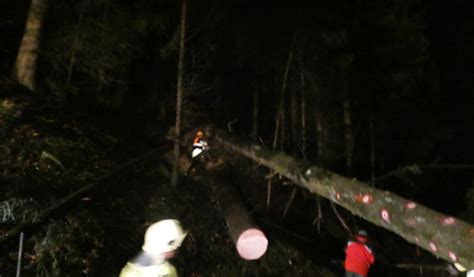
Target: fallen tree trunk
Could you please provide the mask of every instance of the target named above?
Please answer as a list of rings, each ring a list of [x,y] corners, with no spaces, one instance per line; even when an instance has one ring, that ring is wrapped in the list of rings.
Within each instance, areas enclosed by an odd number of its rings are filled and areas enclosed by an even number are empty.
[[[395,194],[373,188],[362,182],[344,177],[319,167],[309,166],[286,154],[269,150],[257,145],[245,143],[229,136],[224,132],[218,131],[215,136],[215,140],[218,144],[231,151],[236,152],[272,169],[312,192],[322,196],[343,207],[355,214],[373,223],[397,234],[406,240],[423,248],[435,255],[450,262],[457,262],[469,268],[474,268],[474,226],[456,218],[437,212],[417,203],[403,198]]]
[[[268,241],[265,235],[257,226],[254,222],[247,209],[242,202],[239,191],[230,183],[232,174],[230,169],[222,169],[212,175],[215,196],[219,204],[221,211],[224,216],[231,236],[234,242],[238,252],[241,257],[246,260],[253,260],[258,259],[266,253]]]
[[[206,165],[207,178],[203,179],[210,182],[213,187],[213,191],[225,220],[231,237],[236,247],[238,253],[244,260],[253,260],[258,259],[265,254],[268,243],[266,236],[254,222],[250,214],[240,198],[240,194],[236,188],[232,185],[231,176],[231,169],[221,162]],[[178,163],[180,171],[186,172],[191,164],[191,160],[188,155],[181,155]],[[203,180],[196,177],[199,175],[187,175],[191,178],[202,182]],[[166,155],[168,161],[172,162],[172,153]]]
[[[408,270],[417,270],[438,271],[448,271],[448,265],[444,265],[426,264],[418,264],[402,263],[398,263],[392,264],[394,263],[391,263],[387,264],[382,264],[387,267],[398,268]],[[333,260],[332,263],[338,265],[342,266],[344,265],[344,261],[340,260]]]

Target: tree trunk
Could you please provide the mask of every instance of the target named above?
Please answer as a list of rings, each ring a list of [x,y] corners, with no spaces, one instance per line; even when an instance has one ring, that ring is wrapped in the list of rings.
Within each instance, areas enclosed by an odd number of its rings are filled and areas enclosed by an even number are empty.
[[[186,0],[182,0],[182,8],[180,28],[180,45],[178,66],[177,79],[177,89],[176,112],[175,132],[174,145],[174,163],[171,181],[172,185],[176,186],[178,182],[178,168],[180,153],[181,122],[182,108],[183,91],[184,73],[184,66],[185,44],[185,38],[186,16]]]
[[[243,143],[229,137],[223,132],[217,132],[215,142],[231,151],[236,152],[272,169],[312,192],[318,194],[343,207],[355,214],[377,225],[396,233],[409,242],[413,243],[442,258],[450,262],[458,262],[469,268],[474,268],[474,226],[456,218],[445,215],[389,192],[376,189],[354,179],[349,179],[326,170],[315,166],[308,167],[303,163],[283,153],[264,149],[260,146]]]
[[[304,73],[304,69],[302,61],[301,63],[301,73],[300,71],[301,77],[301,129],[301,150],[304,158],[306,156],[306,105],[305,86]]]
[[[252,125],[252,129],[251,136],[254,141],[256,141],[258,136],[258,128],[259,108],[259,90],[257,85],[255,85],[255,89],[253,95],[253,108]]]
[[[280,147],[281,149],[285,149],[285,146],[287,142],[286,135],[286,102],[284,97],[282,100],[282,107],[280,115],[281,122],[280,135]]]
[[[273,145],[273,149],[276,149],[278,143],[278,139],[280,135],[280,144],[283,140],[283,133],[280,129],[284,129],[283,125],[284,123],[284,93],[286,89],[289,70],[291,63],[293,55],[293,45],[290,49],[288,58],[283,78],[282,87],[280,95],[280,100],[276,115],[275,127]],[[271,194],[271,190],[273,174],[273,170],[270,170],[269,177],[267,184],[267,208],[270,204]]]
[[[39,50],[41,30],[42,31],[44,17],[47,9],[47,0],[32,0],[31,3],[24,33],[16,59],[13,71],[13,78],[32,91],[36,90],[35,83],[35,75],[37,64]]]
[[[374,186],[375,184],[375,151],[374,132],[374,122],[373,115],[371,115],[370,122],[370,127],[369,125],[370,131],[370,154],[371,174],[371,185]]]
[[[243,259],[250,260],[258,259],[266,253],[268,241],[265,235],[256,225],[251,217],[249,212],[242,201],[239,192],[230,182],[232,174],[231,170],[227,168],[211,174],[211,179],[213,179],[214,191],[219,206],[224,216],[231,236],[235,244],[237,250],[239,254]]]
[[[344,101],[343,106],[344,110],[343,114],[343,118],[345,126],[345,135],[346,161],[346,166],[347,172],[349,176],[351,175],[352,167],[353,144],[352,125],[351,115],[350,108],[350,103],[348,98],[347,95]]]
[[[80,38],[80,34],[82,22],[85,7],[85,3],[80,5],[80,10],[77,28],[76,27],[76,32],[71,49],[71,55],[68,68],[68,72],[66,82],[69,85],[72,79],[72,75],[74,66],[76,61],[76,53],[78,45]]]
[[[316,109],[315,113],[316,117],[317,145],[317,149],[316,160],[320,163],[324,163],[325,157],[325,135],[323,127],[323,123],[321,109],[321,97],[317,90],[316,103]],[[316,86],[316,90],[318,89]]]
[[[288,58],[283,78],[282,86],[280,94],[280,100],[279,105],[277,111],[275,127],[274,139],[273,144],[273,148],[276,149],[277,144],[278,140],[278,136],[279,132],[281,135],[280,126],[282,130],[283,128],[284,122],[284,95],[286,90],[289,71],[290,66],[292,61],[293,53],[293,47],[291,47]],[[279,138],[282,139],[282,137]]]
[[[103,89],[106,85],[108,81],[107,82],[107,77],[105,71],[105,70],[102,66],[98,66],[97,69],[97,90],[96,97],[100,97],[101,101],[101,102],[105,102],[104,96],[102,91]],[[109,7],[110,6],[106,5],[103,11],[102,15],[102,19],[101,19],[104,25],[106,24],[107,16],[108,18]],[[105,32],[105,28],[101,28],[100,39],[100,40],[104,42],[106,33]]]
[[[298,121],[298,116],[297,91],[298,91],[296,87],[292,90],[291,101],[291,140],[290,145],[291,150],[294,155],[298,152],[298,147],[299,145],[297,127]]]
[[[265,235],[254,222],[249,212],[243,203],[239,191],[232,185],[232,169],[220,159],[217,163],[206,163],[207,178],[198,178],[198,176],[188,175],[188,177],[198,182],[211,182],[214,194],[228,227],[229,233],[234,242],[239,255],[244,259],[249,260],[254,260],[259,258],[265,254],[268,245],[268,241]],[[178,169],[183,172],[187,171],[192,161],[189,155],[181,155]],[[167,160],[171,165],[174,161],[173,153],[170,152],[164,155],[166,162]]]
[[[374,106],[376,102],[376,98],[374,93],[371,93],[369,102],[370,108],[369,122],[370,142],[370,156],[371,178],[371,185],[375,187],[376,171],[376,160],[375,133],[375,113]]]

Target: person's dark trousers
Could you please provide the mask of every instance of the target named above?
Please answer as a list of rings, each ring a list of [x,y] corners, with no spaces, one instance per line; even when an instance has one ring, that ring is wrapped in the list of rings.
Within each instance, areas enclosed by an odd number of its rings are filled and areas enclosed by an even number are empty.
[[[205,170],[205,168],[204,164],[207,160],[207,157],[204,152],[200,154],[197,157],[193,158],[191,164],[186,172],[186,175],[189,175],[193,169],[196,169],[197,172],[201,172],[201,171]]]
[[[344,276],[347,277],[362,277],[361,275],[351,272],[346,272]]]

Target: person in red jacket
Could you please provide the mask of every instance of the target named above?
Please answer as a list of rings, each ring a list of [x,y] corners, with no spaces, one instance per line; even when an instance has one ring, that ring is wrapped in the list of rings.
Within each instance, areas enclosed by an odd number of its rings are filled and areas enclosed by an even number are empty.
[[[367,233],[365,230],[359,230],[354,240],[349,241],[345,250],[346,258],[344,264],[345,269],[346,273],[345,277],[367,277],[367,275],[371,265],[374,263],[375,259],[374,255],[371,250],[366,244],[368,240]]]

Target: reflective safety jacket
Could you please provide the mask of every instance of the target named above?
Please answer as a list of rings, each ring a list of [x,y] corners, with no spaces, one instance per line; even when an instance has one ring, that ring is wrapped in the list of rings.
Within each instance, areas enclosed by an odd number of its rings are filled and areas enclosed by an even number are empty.
[[[194,158],[201,154],[207,145],[207,142],[204,141],[198,137],[195,137],[193,143],[192,158]]]
[[[175,267],[171,264],[168,261],[164,260],[157,264],[153,263],[153,259],[145,253],[142,252],[135,258],[127,263],[120,273],[119,277],[177,277],[177,272]]]
[[[365,277],[367,276],[370,266],[375,262],[375,258],[370,248],[366,244],[354,241],[349,241],[345,251],[346,255],[346,259],[344,265],[346,271],[355,273]]]

